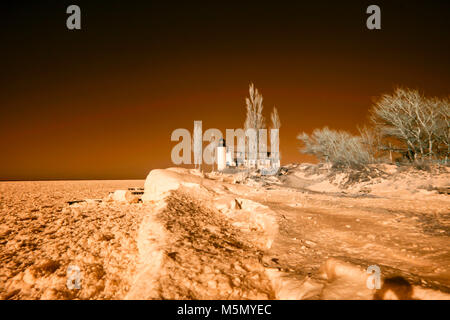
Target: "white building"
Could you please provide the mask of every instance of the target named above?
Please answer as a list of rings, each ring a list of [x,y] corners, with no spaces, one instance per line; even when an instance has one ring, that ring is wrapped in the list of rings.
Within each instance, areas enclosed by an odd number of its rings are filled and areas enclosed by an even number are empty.
[[[271,152],[267,152],[265,155],[260,153],[257,159],[247,159],[246,152],[239,152],[235,151],[233,155],[230,150],[226,146],[225,140],[221,139],[217,148],[217,162],[218,170],[221,171],[227,168],[233,168],[244,167],[258,169],[278,169],[280,166],[280,162],[279,157],[272,156]]]

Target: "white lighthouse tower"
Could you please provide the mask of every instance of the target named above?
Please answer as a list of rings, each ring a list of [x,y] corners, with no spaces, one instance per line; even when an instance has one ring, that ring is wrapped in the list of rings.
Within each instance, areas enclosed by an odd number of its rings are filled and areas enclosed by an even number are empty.
[[[225,169],[227,165],[226,158],[226,148],[225,141],[224,139],[220,139],[219,142],[216,152],[217,156],[217,168],[220,172],[221,171]]]

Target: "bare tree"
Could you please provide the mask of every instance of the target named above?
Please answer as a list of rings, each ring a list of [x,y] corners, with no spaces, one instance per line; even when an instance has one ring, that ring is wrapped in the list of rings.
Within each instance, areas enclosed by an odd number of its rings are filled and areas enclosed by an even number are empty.
[[[275,129],[279,129],[281,126],[281,124],[278,112],[276,107],[274,106],[273,110],[271,114],[271,118],[272,128]]]
[[[447,164],[450,153],[450,98],[445,98],[440,101],[440,106],[438,109],[438,118],[436,124],[435,136],[437,143],[437,153],[439,157],[444,159],[444,163]]]
[[[360,140],[362,144],[365,148],[371,157],[370,162],[375,162],[376,157],[382,149],[380,148],[381,144],[381,138],[379,132],[375,129],[377,128],[372,128],[365,126],[361,127],[357,127],[360,135]],[[390,157],[391,163],[392,161],[392,155],[391,153],[389,159]]]
[[[427,157],[430,159],[440,157],[442,152],[442,145],[448,144],[448,99],[429,98],[424,96],[416,90],[398,88],[391,94],[385,94],[373,105],[371,112],[371,119],[380,132],[382,138],[387,139],[395,140],[399,143],[400,147],[396,146],[395,151],[407,154],[409,159],[415,160]]]
[[[304,147],[301,150],[302,153],[314,155],[321,161],[331,162],[334,167],[352,167],[354,168],[363,166],[372,162],[374,158],[365,147],[361,137],[354,136],[344,131],[336,131],[325,127],[322,129],[315,129],[311,135],[304,133],[300,134],[297,138],[304,143]]]
[[[255,87],[252,82],[249,87],[249,96],[246,100],[246,119],[244,125],[245,132],[248,129],[256,129],[256,146],[259,146],[259,137],[258,130],[266,128],[265,119],[262,113],[263,109],[263,97]],[[249,153],[249,138],[247,136],[246,150],[248,156]]]
[[[390,138],[397,139],[404,142],[407,152],[414,157],[418,154],[417,133],[414,129],[413,112],[414,106],[420,98],[418,91],[411,94],[402,89],[397,89],[393,95],[385,94],[376,102],[372,109],[371,120],[380,131],[381,135],[385,138]]]
[[[246,100],[246,119],[244,125],[244,129],[261,129],[265,128],[265,119],[262,114],[263,108],[263,96],[259,93],[258,89],[255,88],[252,82],[249,87],[249,96]]]

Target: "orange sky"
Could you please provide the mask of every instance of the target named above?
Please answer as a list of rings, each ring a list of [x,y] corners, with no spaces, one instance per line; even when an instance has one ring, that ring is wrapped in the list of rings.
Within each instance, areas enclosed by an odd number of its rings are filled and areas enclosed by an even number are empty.
[[[203,128],[241,128],[245,118],[244,105],[249,83],[253,81],[264,97],[264,110],[268,119],[273,105],[277,105],[281,117],[280,144],[282,163],[312,161],[298,152],[297,133],[324,126],[356,132],[356,126],[365,124],[372,98],[401,85],[417,88],[431,95],[449,95],[450,80],[449,43],[450,7],[448,2],[404,1],[382,5],[382,31],[370,31],[365,28],[365,9],[369,3],[338,5],[334,3],[309,5],[282,3],[276,5],[251,2],[245,5],[236,2],[217,4],[202,2],[195,7],[191,5],[115,1],[107,8],[79,1],[82,12],[82,31],[65,30],[65,1],[43,6],[32,3],[28,5],[2,4],[6,18],[1,21],[0,36],[2,40],[0,88],[0,179],[107,179],[144,178],[151,169],[170,166],[170,151],[176,143],[170,141],[171,132],[178,127],[192,130],[194,120],[203,120]]]

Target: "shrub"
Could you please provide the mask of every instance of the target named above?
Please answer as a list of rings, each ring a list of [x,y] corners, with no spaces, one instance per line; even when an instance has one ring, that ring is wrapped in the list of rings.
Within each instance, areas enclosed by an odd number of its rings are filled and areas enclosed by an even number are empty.
[[[311,135],[304,133],[300,134],[297,138],[304,143],[304,148],[300,150],[302,153],[314,155],[321,161],[330,162],[334,168],[359,168],[373,162],[374,160],[373,156],[365,146],[362,138],[358,136],[354,136],[344,131],[336,131],[325,127],[322,129],[315,129]]]

